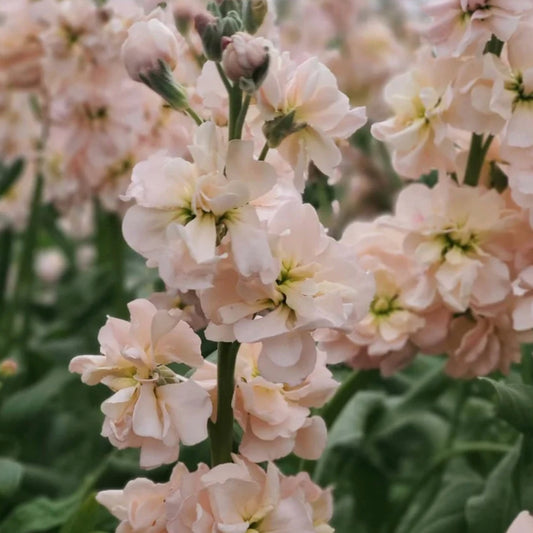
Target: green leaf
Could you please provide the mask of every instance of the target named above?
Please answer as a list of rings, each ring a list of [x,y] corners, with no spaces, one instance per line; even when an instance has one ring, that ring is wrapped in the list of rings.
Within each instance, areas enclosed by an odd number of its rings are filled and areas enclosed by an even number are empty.
[[[518,462],[520,454],[520,447],[518,444],[505,456],[491,473],[486,481],[483,492],[469,499],[466,506],[466,515],[469,528],[467,533],[500,533],[504,532],[512,519],[521,509],[519,505],[519,498],[516,492],[516,488],[512,482],[513,472]]]
[[[87,497],[67,523],[61,528],[60,533],[91,533],[97,524],[98,518],[98,512],[100,508],[100,504],[95,500],[96,491]]]
[[[533,432],[533,386],[516,383],[508,383],[497,381],[487,378],[480,378],[484,382],[489,383],[494,389],[496,393],[496,411],[499,416],[519,431],[523,433],[529,433]]]
[[[24,167],[24,161],[21,159],[16,159],[12,165],[8,167],[2,166],[0,169],[0,197],[7,193],[21,174]]]
[[[36,415],[45,407],[47,403],[57,395],[67,383],[75,379],[74,375],[69,373],[67,369],[59,367],[52,370],[43,378],[36,383],[19,391],[7,398],[0,410],[0,420],[5,421],[20,421]]]
[[[17,506],[0,526],[0,533],[26,533],[43,532],[61,525],[67,521],[75,510],[80,497],[79,492],[65,498],[54,500],[44,497],[39,497]]]
[[[21,464],[9,458],[4,458],[0,457],[0,496],[7,497],[15,493],[18,489],[22,480],[24,468]]]
[[[471,532],[467,529],[467,525],[465,517],[465,503],[469,497],[478,492],[482,486],[482,481],[475,478],[457,479],[446,485],[444,489],[440,492],[432,504],[422,518],[409,533],[467,533]]]

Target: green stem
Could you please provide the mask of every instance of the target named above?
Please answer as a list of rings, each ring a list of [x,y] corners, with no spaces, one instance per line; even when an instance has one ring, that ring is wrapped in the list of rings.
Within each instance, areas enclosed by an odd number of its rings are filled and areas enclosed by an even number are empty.
[[[245,119],[251,100],[251,94],[247,94],[242,105],[238,116],[236,121],[234,135],[235,139],[240,139],[242,136],[242,130],[244,125]]]
[[[491,134],[488,136],[484,142],[483,136],[475,133],[472,135],[468,159],[464,180],[464,185],[477,186],[481,172],[484,160],[494,138]]]
[[[185,108],[185,112],[193,119],[198,126],[200,126],[204,122],[200,116],[189,106],[190,107]]]
[[[220,63],[216,62],[215,64],[218,72],[225,87],[229,95],[230,93],[231,95],[232,88],[230,83]]]
[[[229,132],[229,140],[238,139],[240,138],[237,131],[237,122],[241,111],[242,101],[242,91],[238,85],[234,84],[231,90],[229,97],[229,124],[228,128]]]
[[[414,485],[402,504],[392,518],[390,523],[392,524],[391,532],[399,531],[397,527],[401,522],[401,520],[415,499],[419,491],[423,489],[434,475],[440,472],[447,462],[457,456],[474,453],[507,453],[511,450],[510,446],[503,444],[488,442],[471,442],[469,443],[460,443],[438,455],[431,464]]]
[[[9,226],[0,232],[0,317],[6,300],[6,294],[8,277],[12,252],[13,246],[13,231]]]
[[[260,154],[258,159],[259,161],[263,161],[265,160],[269,150],[269,147],[268,142],[265,142],[265,143]]]
[[[13,297],[12,307],[6,317],[6,327],[5,332],[8,339],[8,348],[10,344],[9,339],[14,339],[20,341],[23,350],[28,337],[27,333],[30,321],[30,311],[29,307],[34,285],[34,256],[37,245],[37,237],[40,229],[41,207],[43,188],[43,176],[39,173],[36,177],[30,209],[30,215],[24,236]],[[17,323],[13,328],[13,320],[20,320],[20,328]]]
[[[217,377],[217,418],[215,423],[210,423],[209,429],[211,449],[211,457],[212,467],[219,464],[231,462],[231,455],[233,447],[233,423],[234,419],[233,415],[232,402],[234,390],[234,375],[236,358],[239,347],[239,342],[228,343],[220,342],[218,346]]]

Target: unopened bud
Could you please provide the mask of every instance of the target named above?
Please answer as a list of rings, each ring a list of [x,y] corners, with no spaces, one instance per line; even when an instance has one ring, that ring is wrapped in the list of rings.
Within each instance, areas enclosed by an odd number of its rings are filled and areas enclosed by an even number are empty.
[[[248,34],[241,32],[237,32],[229,39],[223,37],[223,44],[224,50],[222,58],[224,69],[229,79],[239,83],[242,89],[248,92],[252,92],[256,91],[264,80],[268,69],[269,60],[268,47],[269,44],[267,40],[259,37],[255,38]]]
[[[237,13],[232,11],[226,16],[218,19],[207,13],[198,14],[195,18],[195,26],[202,40],[205,55],[209,59],[215,61],[220,61],[222,57],[222,38],[231,36],[242,28],[242,21]]]
[[[285,138],[294,133],[306,127],[306,123],[301,123],[295,122],[295,110],[285,115],[282,115],[266,122],[263,126],[263,132],[268,142],[269,147],[274,148],[278,147]]]
[[[244,20],[246,31],[253,34],[257,31],[262,24],[266,15],[268,11],[268,5],[267,0],[248,0],[245,11],[244,16]]]
[[[243,11],[243,0],[217,0],[218,7],[220,11],[223,16],[227,16],[231,11],[241,14]]]
[[[130,77],[136,81],[141,81],[160,69],[160,64],[165,63],[171,71],[176,67],[179,52],[177,37],[167,26],[157,19],[149,19],[151,20],[135,22],[128,30],[128,36],[122,46],[122,59]]]
[[[15,360],[11,359],[4,359],[0,364],[0,376],[8,377],[16,374],[18,370],[18,364]]]

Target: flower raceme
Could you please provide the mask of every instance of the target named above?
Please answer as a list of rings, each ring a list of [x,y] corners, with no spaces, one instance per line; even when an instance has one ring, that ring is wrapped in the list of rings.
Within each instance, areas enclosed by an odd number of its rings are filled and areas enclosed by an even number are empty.
[[[316,362],[316,347],[310,333],[319,327],[344,328],[348,321],[364,317],[374,294],[374,278],[362,269],[353,253],[326,234],[315,211],[310,205],[288,202],[281,206],[268,223],[271,251],[276,263],[276,274],[271,282],[265,283],[257,277],[242,278],[232,262],[227,260],[220,264],[212,287],[201,292],[200,297],[203,309],[211,321],[206,330],[206,336],[212,340],[251,343],[261,341],[262,346],[258,361],[259,372],[268,380],[293,385],[300,383],[314,369]]]
[[[326,524],[332,515],[332,500],[330,491],[322,490],[304,473],[293,476],[284,476],[273,463],[269,463],[266,470],[237,456],[233,456],[234,464],[223,464],[210,469],[204,464],[200,464],[195,472],[189,472],[181,462],[176,465],[168,483],[156,484],[147,479],[136,479],[128,483],[124,490],[110,490],[99,492],[96,499],[121,520],[117,533],[211,533],[215,531],[238,533],[332,533],[333,529]]]
[[[68,369],[81,374],[83,382],[89,385],[103,383],[115,393],[102,404],[102,410],[106,416],[102,432],[117,448],[141,447],[140,465],[145,468],[151,468],[178,460],[180,441],[188,445],[195,444],[207,438],[207,420],[211,414],[211,405],[208,394],[197,384],[175,374],[167,365],[171,363],[182,363],[198,368],[203,362],[200,350],[200,339],[185,322],[180,321],[165,310],[159,310],[147,300],[138,299],[128,305],[131,317],[131,322],[110,317],[98,334],[102,355],[83,355],[74,357]]]
[[[268,245],[267,236],[250,202],[268,192],[276,182],[275,172],[269,164],[254,160],[252,142],[236,140],[226,143],[223,131],[208,121],[198,128],[194,145],[190,146],[193,162],[158,154],[139,164],[133,169],[132,182],[124,198],[137,201],[126,213],[123,224],[124,237],[131,247],[148,259],[149,266],[158,266],[161,277],[170,287],[182,290],[206,288],[210,286],[216,263],[227,253],[220,251],[220,243],[228,241],[232,257],[240,273],[245,276],[257,274],[267,283],[275,278],[275,265]]]

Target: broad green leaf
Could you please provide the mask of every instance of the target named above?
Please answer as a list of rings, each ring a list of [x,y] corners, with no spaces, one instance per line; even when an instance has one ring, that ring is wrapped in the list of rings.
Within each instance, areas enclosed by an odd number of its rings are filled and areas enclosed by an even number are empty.
[[[24,467],[19,463],[9,458],[4,458],[0,457],[0,496],[7,497],[16,492],[21,483],[24,471]]]
[[[97,524],[98,518],[98,512],[100,508],[100,504],[96,501],[95,497],[96,493],[92,493],[85,499],[75,513],[63,527],[61,528],[60,533],[91,533]]]
[[[78,492],[65,498],[54,500],[44,497],[38,497],[20,505],[15,508],[5,521],[0,524],[0,533],[26,533],[43,532],[62,525],[71,517],[81,496]]]
[[[510,518],[514,517],[521,509],[519,505],[519,498],[513,481],[513,473],[518,462],[520,454],[520,446],[516,445],[500,462],[487,479],[482,493],[469,499],[466,506],[466,515],[469,528],[467,533],[501,533],[505,531],[510,523]]]
[[[533,386],[516,383],[509,383],[497,381],[487,378],[481,378],[483,382],[489,383],[494,389],[496,393],[496,411],[499,416],[519,431],[523,433],[528,433],[533,432]]]
[[[465,517],[465,501],[474,494],[477,494],[482,487],[482,482],[475,478],[466,478],[461,480],[456,480],[446,486],[437,496],[432,504],[422,518],[410,531],[410,533],[467,533],[467,523]]]
[[[28,387],[18,391],[6,399],[0,410],[0,420],[5,421],[19,421],[34,416],[40,412],[52,398],[60,392],[64,385],[77,378],[72,374],[70,374],[66,368],[59,367],[51,370],[46,376],[36,383]]]

